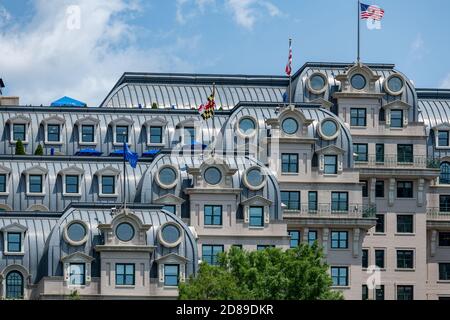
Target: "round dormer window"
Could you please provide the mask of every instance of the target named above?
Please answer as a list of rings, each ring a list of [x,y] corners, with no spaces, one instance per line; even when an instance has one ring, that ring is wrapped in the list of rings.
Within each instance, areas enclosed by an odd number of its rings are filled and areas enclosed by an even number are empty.
[[[173,167],[168,165],[164,165],[166,166],[161,167],[158,173],[156,178],[158,183],[162,188],[166,189],[170,189],[174,187],[177,183],[178,175],[176,169]]]
[[[326,119],[324,119],[321,123],[319,127],[319,133],[321,137],[327,140],[332,140],[334,139],[338,136],[339,132],[339,128],[338,123],[334,120],[330,118]]]
[[[250,167],[246,172],[244,176],[244,182],[247,187],[251,190],[258,190],[264,187],[266,181],[266,177],[263,173],[259,167]]]
[[[252,136],[256,131],[256,123],[254,119],[247,117],[243,117],[245,118],[240,119],[238,126],[239,131],[242,135],[247,136]]]
[[[282,129],[285,133],[290,135],[295,134],[298,130],[298,125],[297,121],[293,118],[287,118],[283,120],[282,125]]]
[[[363,75],[359,74],[355,74],[351,79],[351,83],[352,87],[358,90],[361,90],[365,88],[367,81],[366,83],[366,79]]]
[[[135,232],[135,231],[132,225],[128,223],[124,222],[124,223],[119,224],[116,229],[116,235],[119,240],[125,242],[127,242],[133,239]]]
[[[164,246],[169,247],[174,247],[176,246],[182,241],[183,237],[183,231],[178,224],[177,224],[173,222],[168,222],[161,226],[161,227],[158,231],[158,236],[159,240]]]
[[[88,236],[88,227],[85,222],[79,221],[73,221],[67,225],[64,229],[63,235],[66,242],[67,242],[72,245],[77,246],[84,244],[87,240]]]
[[[386,80],[387,86],[385,84],[385,88],[388,93],[392,95],[398,95],[402,93],[404,85],[404,81],[403,80],[400,76],[396,75],[392,75]]]
[[[307,86],[309,91],[314,94],[319,94],[323,93],[326,89],[327,83],[327,78],[321,73],[314,73],[308,78],[307,82]]]
[[[209,167],[211,168],[207,168],[204,173],[204,178],[207,183],[211,185],[215,185],[219,184],[222,178],[222,174],[220,170],[218,168],[214,167]]]

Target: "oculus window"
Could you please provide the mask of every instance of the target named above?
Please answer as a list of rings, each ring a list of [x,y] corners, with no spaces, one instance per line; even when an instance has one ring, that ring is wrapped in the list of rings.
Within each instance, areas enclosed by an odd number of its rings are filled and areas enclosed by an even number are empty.
[[[286,134],[291,135],[295,134],[298,130],[298,123],[295,119],[291,118],[287,118],[283,120],[282,125],[282,129]]]
[[[326,84],[326,80],[323,75],[318,74],[314,74],[316,75],[312,75],[309,79],[309,83],[312,90],[313,89],[315,91],[319,91],[323,90]]]
[[[333,137],[337,134],[338,130],[338,126],[336,122],[332,120],[324,120],[321,125],[321,129],[322,135],[328,138],[332,138]]]
[[[171,245],[175,244],[180,241],[181,235],[181,233],[180,228],[173,224],[168,224],[164,226],[163,227],[161,233],[162,240]]]
[[[83,241],[85,238],[87,234],[87,230],[83,224],[78,222],[75,222],[70,224],[67,228],[67,235],[69,239],[73,242],[77,243]]]
[[[390,77],[387,83],[388,88],[391,92],[395,93],[399,93],[403,88],[403,81],[400,77],[396,76],[391,76],[393,77]]]
[[[204,178],[207,183],[211,185],[215,185],[219,184],[222,179],[222,174],[220,170],[218,168],[214,167],[210,167],[206,169],[204,173]]]
[[[239,121],[239,126],[238,124],[239,129],[242,134],[247,136],[251,135],[255,132],[256,128],[256,124],[254,120],[250,118],[244,118]]]
[[[116,235],[119,240],[125,242],[127,242],[133,239],[135,232],[135,231],[132,225],[128,223],[124,222],[119,224],[116,229]]]
[[[363,75],[359,74],[356,74],[351,77],[351,84],[354,89],[361,90],[365,88],[367,83],[366,79]]]

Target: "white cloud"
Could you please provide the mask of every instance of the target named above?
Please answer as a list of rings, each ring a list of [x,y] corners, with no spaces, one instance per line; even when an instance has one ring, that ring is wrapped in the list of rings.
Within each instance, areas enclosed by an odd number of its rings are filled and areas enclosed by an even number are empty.
[[[11,17],[10,13],[6,10],[6,8],[1,5],[0,6],[0,27],[2,27],[6,25],[6,24],[10,22],[11,18]]]
[[[424,39],[423,38],[421,33],[418,33],[413,41],[410,46],[410,58],[413,60],[422,60],[422,59],[427,52],[428,54],[428,49],[426,48]]]
[[[450,72],[443,81],[442,81],[440,86],[441,88],[450,89]]]
[[[192,65],[185,62],[177,55],[188,41],[179,41],[170,47],[140,49],[134,38],[134,27],[127,22],[132,14],[136,14],[140,7],[138,1],[120,0],[73,0],[68,2],[57,0],[38,0],[34,2],[35,14],[28,24],[20,26],[16,25],[0,30],[0,65],[1,75],[7,86],[8,94],[20,96],[22,104],[46,105],[59,97],[67,95],[86,102],[92,106],[97,106],[103,99],[124,71],[150,71],[154,72],[171,70],[184,71],[192,71]],[[68,4],[80,5],[81,13],[80,29],[71,30],[67,28],[67,15],[66,10]]]
[[[247,29],[252,29],[257,20],[263,17],[267,14],[272,17],[282,16],[283,14],[279,8],[269,1],[261,0],[226,0],[226,7],[232,12],[235,22],[239,25]]]

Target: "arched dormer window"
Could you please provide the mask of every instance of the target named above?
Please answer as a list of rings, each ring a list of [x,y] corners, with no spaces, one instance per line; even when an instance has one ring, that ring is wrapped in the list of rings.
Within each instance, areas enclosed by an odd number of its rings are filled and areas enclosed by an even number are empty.
[[[92,146],[96,145],[98,140],[97,135],[99,120],[93,117],[89,116],[84,118],[78,119],[75,123],[78,129],[78,141],[79,145],[84,146]]]
[[[44,128],[44,144],[53,145],[59,145],[63,144],[63,127],[65,123],[65,119],[61,117],[57,116],[53,116],[42,120],[42,124]]]
[[[44,196],[46,192],[46,188],[45,179],[47,175],[48,171],[47,169],[39,166],[34,166],[28,169],[23,172],[25,176],[26,180],[26,196]]]
[[[2,270],[0,274],[0,279],[2,279],[1,283],[2,287],[0,291],[2,294],[2,298],[9,299],[28,299],[28,294],[27,289],[30,283],[30,275],[27,269],[23,266],[19,264],[11,264]]]
[[[9,123],[10,129],[10,143],[13,144],[17,143],[18,139],[22,141],[22,143],[27,144],[29,141],[29,129],[31,121],[31,119],[22,115],[18,115],[7,120],[8,125]]]
[[[440,166],[440,172],[439,183],[442,184],[450,184],[450,163],[448,162],[443,162]]]
[[[9,193],[9,181],[10,177],[11,169],[4,166],[0,165],[0,196],[3,195],[8,195]]]
[[[99,189],[98,194],[101,197],[117,197],[119,192],[118,187],[118,179],[120,174],[119,170],[111,166],[107,167],[95,173],[98,179],[98,185]]]
[[[48,212],[49,210],[49,208],[44,205],[40,204],[34,204],[29,207],[28,207],[26,211]]]
[[[166,142],[166,133],[167,121],[163,118],[157,117],[147,121],[144,123],[146,130],[147,137],[146,138],[147,142],[147,146],[164,146]]]
[[[113,137],[113,145],[116,146],[123,146],[123,143],[131,144],[132,132],[132,128],[134,121],[128,118],[122,117],[115,120],[111,121],[110,125],[112,129]]]
[[[176,125],[176,129],[178,137],[178,141],[174,141],[184,145],[190,145],[194,142],[202,142],[201,126],[201,122],[198,120],[193,118],[189,118],[181,122]]]
[[[82,177],[84,173],[84,170],[75,166],[71,166],[60,171],[59,174],[62,179],[62,190],[63,196],[81,196],[81,183]]]
[[[3,234],[4,245],[3,254],[8,256],[9,255],[13,255],[15,256],[20,255],[24,255],[24,245],[25,235],[27,231],[27,227],[24,226],[18,223],[14,223],[9,225],[2,228],[1,231]]]

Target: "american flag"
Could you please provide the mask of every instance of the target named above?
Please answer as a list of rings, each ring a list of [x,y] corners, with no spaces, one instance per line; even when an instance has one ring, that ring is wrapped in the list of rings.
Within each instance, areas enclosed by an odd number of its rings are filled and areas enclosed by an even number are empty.
[[[292,55],[291,38],[289,41],[289,53],[288,60],[287,64],[285,68],[285,71],[288,76],[291,76],[292,68]]]
[[[361,9],[361,19],[371,19],[378,20],[378,21],[382,19],[384,15],[384,10],[378,6],[376,5],[369,5],[361,3],[360,5]]]

